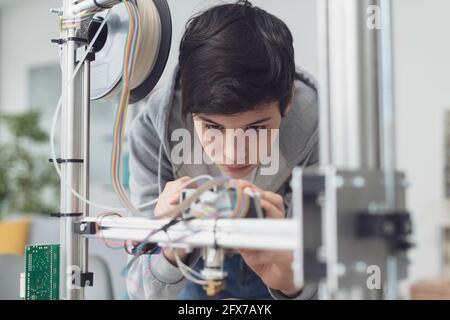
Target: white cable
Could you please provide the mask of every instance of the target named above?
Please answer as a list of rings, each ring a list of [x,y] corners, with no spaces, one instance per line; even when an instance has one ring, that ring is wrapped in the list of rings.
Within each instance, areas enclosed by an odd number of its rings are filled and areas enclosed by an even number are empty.
[[[195,270],[194,270],[181,261],[181,260],[178,254],[177,250],[172,247],[170,247],[173,253],[178,266],[180,270],[184,277],[190,281],[200,285],[206,285],[207,283],[206,279],[204,279],[203,275],[202,275]],[[190,272],[196,274],[200,279],[195,278],[192,274],[188,273]]]
[[[185,278],[192,282],[202,286],[207,284],[207,281],[205,280],[196,279],[185,270],[184,269],[183,267],[179,267],[179,269]],[[178,261],[177,262],[178,264]]]
[[[55,136],[56,126],[58,118],[62,105],[62,97],[60,97],[58,104],[56,108],[53,116],[50,137],[51,150],[52,156],[53,164],[58,175],[61,179],[61,173],[59,168],[57,164],[55,146]],[[70,188],[71,192],[80,200],[85,203],[97,208],[110,211],[119,212],[127,212],[127,209],[124,207],[112,207],[105,205],[96,203],[91,201],[87,199],[81,195],[70,186],[66,184],[66,188]],[[202,175],[191,179],[185,183],[179,188],[180,190],[192,183],[205,179],[211,180],[213,178],[208,175]],[[154,204],[159,200],[157,198],[153,200],[143,204],[137,207],[137,209],[143,209],[150,206]]]
[[[163,144],[161,141],[160,145],[159,152],[158,162],[159,160],[158,167],[158,189],[159,195],[160,195],[162,191],[161,176],[162,162],[162,158]]]
[[[178,266],[180,270],[184,277],[194,283],[201,285],[205,285],[208,283],[207,282],[204,276],[200,273],[181,261],[180,257],[179,257],[177,249],[171,246],[171,244],[179,240],[174,241],[170,238],[168,233],[166,231],[166,235],[169,241],[167,245],[171,250],[174,256]],[[200,230],[190,230],[192,231],[191,235]],[[163,255],[163,252],[159,253]],[[199,278],[195,278],[195,276],[197,277]]]
[[[54,113],[52,120],[52,125],[50,135],[50,141],[52,157],[53,164],[56,171],[61,180],[61,172],[57,162],[56,156],[55,145],[55,134],[58,117],[60,113],[62,106],[62,102],[63,96],[61,95]],[[86,51],[74,70],[72,77],[69,81],[66,90],[72,84],[77,74],[88,55],[94,44],[101,32],[106,23],[110,10],[107,11],[105,18],[91,41]],[[90,205],[104,210],[119,211],[124,212],[123,208],[116,208],[102,205],[92,202],[81,195],[69,185],[65,184],[65,188],[70,188],[70,190],[77,198],[85,203]]]
[[[189,266],[185,264],[181,261],[181,264],[182,268],[183,268],[192,275],[198,278],[199,279],[206,280],[204,276],[200,273],[194,269]],[[176,255],[178,254],[177,252]]]
[[[179,266],[180,267],[185,268],[187,271],[201,279],[203,278],[204,280],[204,276],[200,273],[181,261],[181,259],[178,254],[177,250],[172,247],[171,248],[171,249],[173,252]],[[199,230],[194,230],[192,234],[193,234]],[[169,245],[174,242],[170,241],[172,242],[169,242]]]

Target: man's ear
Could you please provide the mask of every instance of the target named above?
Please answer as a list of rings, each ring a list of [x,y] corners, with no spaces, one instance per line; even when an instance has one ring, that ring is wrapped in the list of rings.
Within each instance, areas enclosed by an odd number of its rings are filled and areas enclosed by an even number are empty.
[[[286,108],[283,116],[285,116],[292,108],[294,104],[294,102],[296,90],[295,83],[292,88],[292,93],[291,100],[287,107]]]

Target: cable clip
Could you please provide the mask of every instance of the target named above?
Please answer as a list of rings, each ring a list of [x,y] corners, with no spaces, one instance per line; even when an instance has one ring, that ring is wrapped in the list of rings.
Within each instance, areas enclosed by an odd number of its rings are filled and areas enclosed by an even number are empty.
[[[70,41],[78,42],[86,44],[88,43],[88,40],[84,38],[78,37],[68,37],[65,39],[60,38],[58,39],[51,39],[51,43],[55,43],[59,45],[62,45]]]
[[[61,45],[67,42],[63,39],[51,39],[51,43],[55,43]]]
[[[89,272],[83,273],[80,272],[80,273],[75,274],[74,279],[73,277],[72,283],[76,286],[80,287],[93,286],[93,272]]]
[[[82,163],[85,161],[82,159],[67,159],[57,158],[56,161],[58,164],[65,163]],[[54,162],[53,159],[49,159],[49,162],[52,163]]]
[[[53,217],[57,218],[70,217],[79,217],[83,215],[82,213],[61,213],[57,212],[59,213],[51,213],[50,216]]]
[[[94,235],[97,233],[96,226],[96,222],[74,222],[73,225],[73,232],[77,234],[84,235]]]

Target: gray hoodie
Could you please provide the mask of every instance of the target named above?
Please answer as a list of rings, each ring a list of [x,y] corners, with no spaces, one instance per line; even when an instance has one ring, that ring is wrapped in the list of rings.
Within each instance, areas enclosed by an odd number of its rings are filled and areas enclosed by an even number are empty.
[[[136,206],[156,199],[166,183],[184,176],[194,177],[205,174],[216,176],[221,174],[214,165],[200,164],[175,164],[170,157],[175,142],[171,141],[171,133],[178,128],[185,128],[193,131],[192,119],[183,120],[181,114],[181,93],[178,67],[176,67],[168,84],[154,91],[147,101],[147,106],[133,122],[130,132],[129,142],[130,150],[130,188],[132,201]],[[257,174],[253,183],[264,190],[276,192],[284,197],[288,209],[290,205],[290,196],[288,184],[292,169],[300,165],[305,166],[315,164],[318,159],[318,124],[317,91],[313,79],[301,70],[297,70],[302,79],[295,81],[296,90],[293,107],[282,120],[279,136],[279,171],[273,176]],[[163,254],[157,255],[142,255],[132,264],[127,277],[127,289],[131,299],[174,299],[187,282],[178,268],[165,259]],[[194,265],[200,257],[198,249],[188,256],[188,265]],[[276,299],[286,298],[281,292],[268,288],[272,296]],[[145,214],[152,218],[153,213],[150,208]],[[303,294],[296,298],[300,299],[307,293]],[[289,208],[286,215],[290,215]]]

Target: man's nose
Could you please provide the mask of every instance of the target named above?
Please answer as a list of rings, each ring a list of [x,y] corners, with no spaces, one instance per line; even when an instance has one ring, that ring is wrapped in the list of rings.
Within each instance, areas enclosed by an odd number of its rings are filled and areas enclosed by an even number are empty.
[[[233,138],[227,139],[225,139],[224,147],[224,151],[223,152],[225,164],[245,164],[246,158],[246,146],[245,141],[239,141],[239,144],[238,142],[239,136],[235,137],[233,135]],[[237,147],[240,146],[239,148]]]

